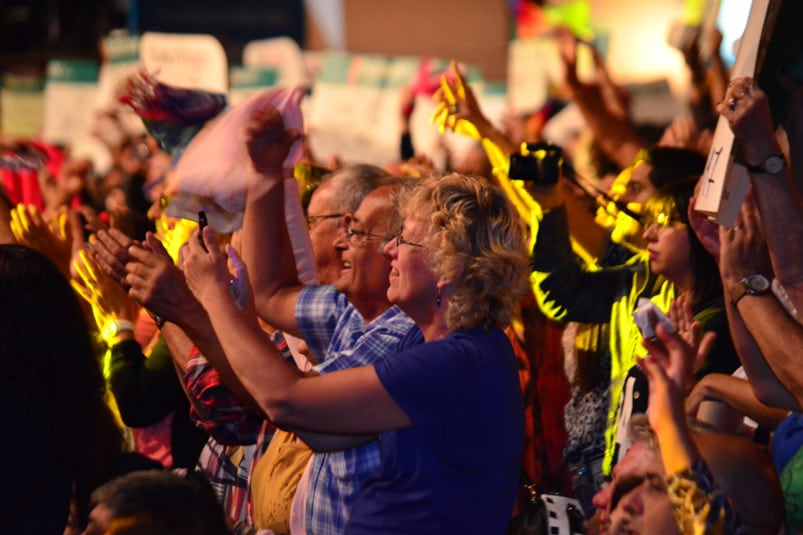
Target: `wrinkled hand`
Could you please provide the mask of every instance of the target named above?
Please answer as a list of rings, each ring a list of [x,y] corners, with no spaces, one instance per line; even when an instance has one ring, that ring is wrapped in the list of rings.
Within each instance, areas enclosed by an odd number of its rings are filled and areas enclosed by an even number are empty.
[[[135,242],[122,232],[116,229],[103,229],[96,232],[92,245],[95,253],[95,258],[98,264],[104,272],[119,284],[127,289],[127,284],[125,280],[127,274],[126,265],[130,261],[129,249]]]
[[[263,109],[254,111],[244,128],[245,141],[248,154],[254,168],[257,172],[270,175],[278,172],[280,178],[284,161],[287,157],[292,146],[302,134],[296,129],[286,130],[284,124],[281,113],[273,106],[268,105]]]
[[[147,233],[145,242],[141,244],[132,244],[128,249],[128,261],[125,266],[126,273],[125,282],[129,287],[129,296],[135,301],[145,307],[148,311],[166,321],[170,321],[181,325],[180,318],[188,316],[187,311],[199,305],[188,288],[183,272],[173,262],[169,254],[152,233]]]
[[[761,229],[759,211],[752,194],[748,194],[740,209],[740,213],[733,227],[729,229],[724,227],[719,227],[719,241],[721,245],[720,262],[720,271],[723,284],[727,288],[743,279],[747,274],[758,273],[770,275],[772,271],[768,250]]]
[[[779,152],[775,135],[767,96],[752,78],[745,77],[735,79],[730,82],[724,99],[717,107],[718,112],[727,119],[736,139],[740,143],[745,161],[750,165],[760,165],[768,155]]]
[[[226,262],[226,258],[220,250],[214,236],[214,232],[210,227],[206,227],[201,234],[208,252],[201,243],[197,230],[181,251],[181,258],[188,286],[194,295],[208,310],[207,306],[210,302],[210,298],[220,291],[228,291],[231,278]],[[245,266],[240,262],[241,267]]]

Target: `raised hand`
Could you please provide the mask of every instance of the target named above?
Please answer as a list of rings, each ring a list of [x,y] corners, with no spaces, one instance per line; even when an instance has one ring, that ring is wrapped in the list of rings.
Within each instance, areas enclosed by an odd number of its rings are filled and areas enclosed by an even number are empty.
[[[717,107],[718,112],[727,119],[734,134],[741,146],[744,159],[749,165],[758,165],[762,163],[768,154],[778,153],[770,111],[768,97],[751,77],[736,78],[730,82],[723,101]]]
[[[700,324],[694,320],[693,314],[690,301],[683,296],[672,301],[670,305],[669,316],[672,323],[675,327],[676,331],[687,344],[693,347],[697,347],[700,342],[701,331]],[[696,364],[693,371],[698,369]]]
[[[484,131],[490,127],[490,123],[480,110],[479,104],[470,86],[466,84],[456,62],[452,60],[450,64],[449,73],[441,76],[441,87],[432,98],[438,103],[436,109],[432,116],[431,121],[438,126],[441,134],[448,128],[459,134],[468,136],[476,139],[480,139],[485,136]]]
[[[81,250],[73,262],[73,268],[77,275],[70,280],[71,285],[81,297],[90,304],[96,324],[101,334],[107,342],[111,342],[106,327],[111,321],[122,320],[132,321],[136,319],[138,312],[138,306],[129,297],[124,288],[101,268],[91,253],[87,250]]]
[[[125,280],[127,274],[126,269],[126,265],[129,261],[130,257],[129,252],[129,247],[134,244],[134,241],[122,232],[116,229],[103,229],[96,232],[93,242],[93,249],[95,253],[95,258],[99,266],[114,280],[127,289],[127,284]]]
[[[700,186],[695,187],[695,197],[691,199],[688,211],[689,222],[692,229],[701,243],[708,253],[712,255],[718,263],[720,259],[720,250],[719,225],[708,219],[708,217],[696,211],[695,206],[696,196]]]
[[[170,321],[180,324],[181,319],[188,316],[188,310],[199,305],[188,288],[183,272],[173,262],[166,249],[152,233],[147,233],[145,242],[141,244],[132,244],[128,249],[128,260],[125,266],[126,274],[124,280],[129,289],[129,296],[164,321]]]
[[[680,325],[673,320],[676,332],[672,333],[659,321],[654,324],[657,339],[645,339],[641,342],[649,352],[649,358],[644,360],[659,364],[673,384],[683,392],[689,387],[695,370],[701,365],[712,348],[716,335],[711,331],[700,337],[700,325],[691,318],[690,305],[676,302],[672,304],[670,313],[680,320]],[[671,340],[671,346],[666,344],[664,340]]]
[[[657,341],[645,339],[641,342],[649,352],[648,357],[638,362],[648,379],[650,395],[648,413],[651,426],[657,431],[670,425],[675,425],[678,419],[682,420],[684,412],[683,398],[696,365],[705,359],[713,346],[716,337],[715,333],[709,332],[702,337],[698,346],[688,343],[679,332],[671,333],[659,322],[655,327]]]
[[[724,227],[719,227],[719,240],[721,247],[719,266],[724,288],[728,288],[742,280],[748,274],[759,273],[768,276],[772,274],[772,269],[760,222],[760,216],[753,195],[748,195],[740,209],[740,213],[733,227],[729,229]]]
[[[17,243],[31,248],[47,256],[60,270],[65,276],[70,277],[70,262],[73,254],[83,241],[81,231],[81,225],[76,213],[66,210],[62,211],[54,220],[47,221],[33,204],[28,206],[21,204],[10,211],[11,218],[10,227]],[[74,236],[80,243],[75,243]]]
[[[281,176],[283,162],[287,157],[292,146],[302,134],[296,129],[286,130],[284,124],[281,113],[272,106],[268,105],[263,110],[255,110],[244,128],[245,141],[248,154],[254,168],[258,173]]]
[[[224,289],[228,292],[229,286],[235,283],[228,269],[225,256],[221,251],[214,237],[214,231],[206,226],[201,235],[205,248],[199,240],[199,236],[196,231],[181,252],[181,261],[184,267],[187,284],[194,295],[205,307],[210,302],[209,297],[219,290]],[[244,265],[240,262],[241,269]]]

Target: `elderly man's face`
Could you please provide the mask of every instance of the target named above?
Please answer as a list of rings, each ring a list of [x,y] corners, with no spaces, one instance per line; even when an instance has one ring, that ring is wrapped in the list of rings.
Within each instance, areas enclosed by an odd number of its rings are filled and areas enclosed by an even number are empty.
[[[332,182],[323,182],[312,195],[307,212],[309,234],[316,266],[316,271],[321,284],[332,284],[338,279],[343,268],[343,262],[333,243],[341,231],[341,224],[342,214],[335,213],[332,186]]]
[[[634,487],[624,492],[614,504],[610,516],[610,527],[608,533],[618,535],[646,534],[679,535],[680,533],[673,515],[672,506],[666,488],[663,476],[653,473],[649,473]]]
[[[607,533],[611,523],[611,514],[614,506],[626,492],[638,486],[649,473],[663,475],[663,465],[658,451],[650,447],[643,440],[635,443],[613,469],[611,482],[597,493],[592,500],[599,513],[600,533]]]

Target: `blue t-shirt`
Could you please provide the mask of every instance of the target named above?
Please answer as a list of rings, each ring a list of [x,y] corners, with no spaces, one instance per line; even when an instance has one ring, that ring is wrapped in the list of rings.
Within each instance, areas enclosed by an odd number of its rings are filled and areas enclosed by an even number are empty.
[[[355,503],[346,533],[405,533],[502,533],[510,520],[519,477],[524,438],[524,410],[514,354],[507,336],[499,329],[488,331],[478,328],[455,332],[438,341],[410,347],[411,336],[402,340],[399,354],[388,357],[375,365],[379,380],[414,424],[409,428],[380,434],[381,472],[366,482]]]

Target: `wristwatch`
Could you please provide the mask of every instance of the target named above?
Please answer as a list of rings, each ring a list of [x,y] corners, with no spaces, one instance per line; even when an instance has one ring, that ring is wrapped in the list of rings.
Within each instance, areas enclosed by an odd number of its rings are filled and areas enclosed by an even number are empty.
[[[785,161],[783,154],[771,154],[766,157],[763,163],[758,165],[746,165],[746,167],[750,172],[759,173],[778,174],[784,167]]]
[[[736,305],[739,300],[746,295],[764,295],[770,292],[771,283],[763,274],[749,274],[736,284],[729,289],[730,298],[733,305]]]

